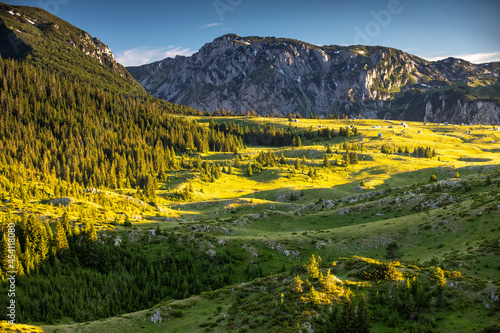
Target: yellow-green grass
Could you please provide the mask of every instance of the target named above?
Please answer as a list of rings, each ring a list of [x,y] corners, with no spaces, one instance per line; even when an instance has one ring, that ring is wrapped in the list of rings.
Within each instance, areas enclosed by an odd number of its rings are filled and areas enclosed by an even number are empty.
[[[87,194],[70,205],[69,215],[75,221],[82,216],[105,222],[123,223],[126,215],[134,223],[154,222],[165,218],[186,219],[210,217],[213,211],[208,210],[194,211],[184,202],[172,201],[170,194],[174,191],[180,191],[191,182],[194,189],[193,201],[213,201],[215,206],[226,207],[229,201],[242,198],[259,199],[267,205],[280,201],[279,197],[294,191],[303,191],[306,196],[294,204],[304,204],[320,198],[337,198],[354,194],[359,183],[364,180],[368,189],[382,189],[424,182],[434,173],[440,180],[455,176],[457,170],[462,177],[477,173],[469,168],[480,166],[486,168],[500,165],[500,143],[489,143],[496,138],[493,126],[440,126],[436,124],[425,125],[420,122],[407,122],[409,127],[405,128],[397,121],[365,120],[333,120],[299,119],[297,123],[280,118],[247,117],[214,118],[217,123],[234,121],[238,124],[253,126],[270,123],[286,127],[290,124],[294,127],[303,128],[332,127],[337,130],[341,126],[357,126],[361,134],[347,138],[337,136],[329,140],[318,138],[311,140],[303,140],[303,147],[249,147],[239,152],[243,157],[241,169],[233,168],[233,175],[224,174],[213,183],[201,181],[197,171],[171,171],[167,181],[159,184],[154,205],[141,205],[126,199],[136,193],[132,188],[106,192],[105,208],[95,194]],[[323,157],[326,151],[326,144],[339,145],[343,140],[363,145],[363,151],[359,152],[360,163],[346,168],[333,166],[327,169],[322,167]],[[278,157],[282,152],[288,159],[288,164],[282,167],[266,168],[261,173],[249,177],[244,174],[245,165],[262,150],[273,151]],[[26,211],[49,217],[61,216],[65,209],[35,202],[27,204],[14,198],[3,210],[18,213]],[[379,151],[383,145],[413,149],[418,146],[435,148],[438,156],[433,159],[410,157],[404,154],[385,155]],[[234,155],[230,153],[212,153],[201,154],[203,160],[232,164]],[[306,157],[305,169],[293,170],[294,159]],[[318,168],[319,178],[312,179],[306,175],[310,167]],[[332,154],[329,159],[332,163],[342,158],[342,149],[338,154]],[[197,117],[200,121],[208,123],[209,118]],[[384,137],[378,138],[377,133],[382,133]]]
[[[248,254],[241,246],[252,246],[258,253],[257,259],[266,273],[304,260],[313,253],[320,253],[324,260],[332,261],[341,256],[359,255],[383,259],[390,241],[399,244],[403,261],[456,267],[467,276],[487,280],[498,280],[499,256],[482,254],[495,253],[488,245],[491,239],[500,236],[495,193],[498,179],[491,171],[500,169],[500,144],[489,142],[494,134],[490,126],[443,126],[410,122],[406,130],[397,121],[355,120],[343,121],[302,119],[291,125],[306,128],[312,126],[334,127],[356,125],[362,134],[346,138],[303,140],[303,147],[250,147],[240,150],[242,166],[212,182],[201,181],[198,171],[170,171],[167,181],[159,183],[154,202],[128,199],[135,196],[136,189],[106,190],[100,194],[89,193],[77,198],[67,207],[33,201],[27,204],[16,198],[3,205],[2,212],[20,214],[25,211],[47,216],[54,221],[66,211],[75,223],[81,218],[97,223],[99,229],[126,233],[129,227],[122,226],[127,216],[134,228],[155,228],[189,234],[198,225],[224,226],[230,233],[207,232],[227,242],[233,250]],[[188,310],[194,317],[171,318],[167,327],[151,323],[144,311],[94,322],[45,327],[49,331],[105,331],[109,332],[146,331],[201,331],[200,323],[214,321],[214,304],[199,300],[199,314],[195,308]],[[474,184],[471,189],[455,193],[459,198],[456,202],[430,209],[416,210],[406,207],[395,209],[394,200],[404,196],[406,191],[424,189],[426,200],[433,201],[448,190],[433,194],[426,187],[432,174],[439,180],[455,179],[458,171],[458,178]],[[358,151],[360,163],[346,167],[333,166],[322,168],[327,142],[333,146],[332,163],[342,158],[343,152],[338,145],[344,141],[363,145],[363,151]],[[286,165],[263,169],[261,173],[245,176],[245,168],[259,152],[270,150],[279,157],[282,152],[288,160]],[[380,149],[383,145],[413,149],[419,146],[435,148],[438,156],[431,159],[413,157],[406,154],[383,154]],[[280,126],[289,126],[286,119],[235,117],[215,120],[257,124],[275,122]],[[205,161],[233,164],[233,153],[207,153],[199,155]],[[173,201],[172,192],[182,190],[191,183],[193,200]],[[341,198],[392,189],[371,198],[350,203],[340,202]],[[320,200],[337,200],[333,207],[323,209],[314,205]],[[285,255],[269,244],[281,244],[284,250],[300,253],[297,257]],[[294,160],[306,158],[305,169],[294,170]],[[318,177],[312,180],[307,174],[310,166],[318,169]],[[486,177],[481,174],[493,174],[493,184],[483,187]],[[458,327],[461,321],[449,321],[450,327]],[[358,187],[363,179],[366,184],[365,190]],[[231,304],[222,302],[221,306],[225,309]],[[384,138],[377,138],[378,133],[384,133]],[[303,205],[313,205],[302,210]]]

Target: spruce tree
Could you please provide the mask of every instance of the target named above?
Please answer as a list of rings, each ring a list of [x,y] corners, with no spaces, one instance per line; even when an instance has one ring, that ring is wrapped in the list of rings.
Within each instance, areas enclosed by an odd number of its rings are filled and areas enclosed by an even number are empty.
[[[295,293],[302,293],[303,290],[302,285],[303,283],[299,275],[297,275],[294,279],[293,283],[293,287],[292,288]]]
[[[19,257],[21,254],[21,248],[19,240],[20,239],[16,237],[15,248],[15,256],[14,271],[16,271],[18,276],[23,276],[24,274],[24,268]]]
[[[32,255],[32,251],[33,251],[31,242],[29,236],[26,237],[25,254],[24,252],[25,261],[26,273],[28,274],[35,269],[34,260],[33,256]]]
[[[327,155],[325,154],[323,161],[323,167],[327,168],[331,166],[329,165],[331,165]]]
[[[356,315],[357,332],[362,333],[366,333],[370,332],[371,326],[371,321],[365,296],[366,295],[362,294],[360,303],[359,303]]]
[[[65,250],[69,248],[66,232],[63,223],[65,223],[61,220],[57,222],[56,227],[55,235],[54,239],[55,243],[55,248],[58,252],[59,251]]]
[[[344,302],[340,322],[339,320],[339,325],[338,327],[340,332],[347,333],[353,333],[357,332],[356,317],[353,304],[351,298],[349,297],[348,296]]]
[[[329,142],[327,145],[326,154],[332,154],[333,152],[331,146],[331,145]]]
[[[283,156],[283,152],[280,157],[280,161],[278,162],[282,165],[285,165],[286,163],[286,159],[284,155]]]
[[[311,288],[308,294],[308,301],[313,305],[319,305],[320,303],[320,301],[318,293],[315,289],[314,286],[311,286]]]
[[[319,263],[316,259],[313,253],[312,255],[307,266],[306,267],[308,273],[311,279],[315,280],[319,278],[319,274],[320,272],[319,267]]]
[[[88,238],[93,242],[94,242],[98,240],[97,231],[95,227],[94,223],[88,223],[88,226],[86,232]]]
[[[253,175],[253,171],[250,163],[248,163],[246,171],[247,176],[251,176]]]
[[[9,256],[9,244],[7,234],[6,232],[3,233],[2,246],[2,270],[4,271],[8,271],[13,269],[10,267]]]
[[[65,211],[62,216],[62,224],[64,228],[65,234],[66,232],[67,237],[71,237],[73,233],[72,231],[71,222],[67,211]]]
[[[49,252],[50,250],[50,239],[49,241],[48,236],[46,233],[42,233],[38,245],[38,256],[41,261],[46,260]]]

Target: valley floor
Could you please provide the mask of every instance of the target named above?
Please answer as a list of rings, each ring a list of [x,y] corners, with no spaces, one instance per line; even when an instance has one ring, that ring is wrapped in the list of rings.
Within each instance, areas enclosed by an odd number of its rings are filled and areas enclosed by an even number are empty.
[[[366,298],[371,332],[431,331],[436,332],[499,331],[500,244],[500,137],[492,126],[467,126],[415,123],[409,122],[405,128],[399,121],[302,119],[295,123],[273,118],[222,117],[214,119],[217,124],[233,122],[240,126],[261,127],[271,124],[284,128],[295,127],[299,130],[338,129],[352,126],[358,129],[359,135],[305,138],[297,147],[248,146],[238,152],[237,167],[234,153],[188,152],[177,156],[184,170],[172,170],[157,186],[153,198],[136,189],[92,189],[81,195],[56,197],[43,201],[10,198],[2,208],[3,216],[21,216],[23,211],[41,217],[54,224],[65,215],[75,225],[92,220],[110,267],[110,271],[86,263],[87,274],[109,279],[114,270],[125,270],[113,262],[113,251],[123,251],[122,258],[148,258],[147,277],[158,280],[143,284],[155,298],[142,302],[149,305],[139,311],[114,313],[103,289],[95,295],[85,295],[87,300],[99,299],[99,306],[78,320],[61,312],[55,320],[39,320],[43,307],[25,314],[28,321],[39,325],[47,332],[178,332],[267,331],[338,332],[347,320],[359,322],[361,299]],[[321,278],[313,277],[306,267],[313,254],[322,258],[318,268],[325,277],[331,271],[342,296],[326,296],[316,303],[312,290],[325,290]],[[44,270],[48,273],[57,272],[59,279],[77,279],[70,273],[75,261],[82,263],[81,255],[56,258]],[[198,159],[222,170],[214,177],[209,178],[203,167],[193,166]],[[294,293],[294,280],[298,275],[304,283],[304,293]],[[416,156],[418,147],[435,151],[435,157]],[[355,153],[358,162],[344,163],[348,153]],[[276,156],[276,163],[267,165],[263,154]],[[30,294],[30,276],[19,291]],[[437,267],[443,271],[444,284],[439,284]],[[88,246],[74,239],[69,246]],[[208,125],[209,118],[197,117],[197,121]],[[173,264],[179,271],[178,276],[170,271]],[[115,288],[124,288],[115,282],[107,282]],[[348,310],[349,301],[359,310]],[[171,282],[174,290],[162,288]],[[44,186],[33,178],[29,183]],[[285,163],[278,162],[282,154]]]

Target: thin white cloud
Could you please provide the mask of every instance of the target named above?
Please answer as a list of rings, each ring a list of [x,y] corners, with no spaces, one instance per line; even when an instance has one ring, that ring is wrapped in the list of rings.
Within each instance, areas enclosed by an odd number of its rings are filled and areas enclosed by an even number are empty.
[[[451,57],[462,59],[469,61],[469,62],[478,64],[481,63],[485,63],[497,61],[500,61],[500,51],[494,51],[496,52],[476,53],[472,54],[452,55],[433,57],[424,57],[426,60],[433,61],[441,60],[446,58]]]
[[[145,46],[119,52],[116,56],[117,61],[124,66],[137,66],[145,64],[164,59],[170,57],[174,57],[178,55],[188,56],[194,53],[188,48],[182,48],[178,46],[172,46],[157,48],[151,48]]]
[[[221,26],[224,24],[220,22],[216,23],[213,23],[207,24],[202,27],[204,29],[216,27]]]

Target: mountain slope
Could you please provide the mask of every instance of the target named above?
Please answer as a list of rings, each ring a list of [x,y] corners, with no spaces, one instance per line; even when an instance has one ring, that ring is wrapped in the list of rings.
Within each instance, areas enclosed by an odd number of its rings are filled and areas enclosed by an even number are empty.
[[[206,44],[196,53],[189,57],[178,56],[138,67],[127,67],[131,74],[155,97],[209,111],[224,108],[236,113],[254,110],[263,115],[276,113],[283,114],[299,112],[303,115],[328,115],[334,113],[356,115],[361,112],[366,117],[416,118],[437,121],[450,118],[447,114],[440,115],[437,108],[428,108],[429,94],[436,92],[441,96],[447,95],[441,90],[461,83],[468,88],[454,97],[453,103],[463,105],[467,101],[482,97],[483,102],[491,103],[493,115],[488,115],[490,122],[498,121],[499,107],[498,90],[487,89],[485,97],[474,93],[473,86],[487,87],[496,82],[500,72],[496,64],[476,65],[463,60],[451,58],[433,63],[393,48],[364,46],[318,46],[296,40],[270,37],[241,37],[235,34],[228,34]],[[476,110],[471,105],[458,120],[470,122],[479,121]]]
[[[123,89],[143,93],[144,89],[137,83],[123,66],[117,63],[111,50],[97,38],[93,38],[86,32],[51,14],[43,9],[24,6],[16,6],[0,3],[0,55],[4,58],[10,58],[27,61],[35,65],[58,72],[67,77],[88,83],[98,87],[116,91]]]

